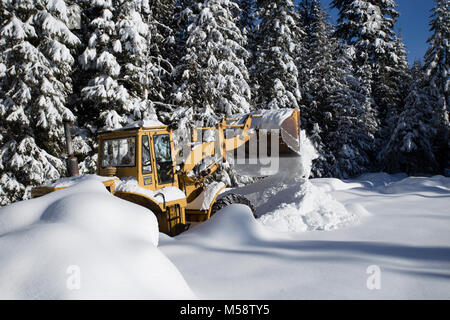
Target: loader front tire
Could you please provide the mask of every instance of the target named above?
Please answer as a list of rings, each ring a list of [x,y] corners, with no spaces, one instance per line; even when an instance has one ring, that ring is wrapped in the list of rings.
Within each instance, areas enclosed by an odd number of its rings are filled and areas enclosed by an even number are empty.
[[[246,198],[246,197],[239,194],[230,193],[218,199],[213,205],[211,209],[211,213],[210,216],[212,216],[217,212],[222,209],[232,204],[242,204],[248,206],[251,210],[253,214],[253,215],[256,219],[255,210],[255,209],[250,200]]]

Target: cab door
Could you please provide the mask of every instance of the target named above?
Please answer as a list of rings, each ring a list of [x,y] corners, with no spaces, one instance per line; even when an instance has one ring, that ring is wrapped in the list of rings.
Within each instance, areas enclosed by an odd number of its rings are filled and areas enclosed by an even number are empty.
[[[151,135],[154,157],[155,181],[158,189],[165,186],[172,185],[176,184],[175,171],[175,163],[173,159],[172,150],[173,145],[170,134],[166,132],[161,133],[155,133]]]
[[[154,189],[155,178],[153,170],[153,162],[151,150],[151,141],[150,137],[147,133],[143,133],[141,137],[141,146],[142,144],[141,153],[141,168],[140,168],[142,176],[142,185],[146,188],[150,189]]]

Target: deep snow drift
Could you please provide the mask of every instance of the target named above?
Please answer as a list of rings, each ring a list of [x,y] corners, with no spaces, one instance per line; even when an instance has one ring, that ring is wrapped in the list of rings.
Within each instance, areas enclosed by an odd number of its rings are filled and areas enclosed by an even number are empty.
[[[159,235],[156,217],[148,210],[110,195],[97,179],[88,176],[77,181],[78,183],[67,189],[58,191],[37,199],[20,202],[0,209],[0,299],[175,299],[196,298],[177,269],[157,248]]]

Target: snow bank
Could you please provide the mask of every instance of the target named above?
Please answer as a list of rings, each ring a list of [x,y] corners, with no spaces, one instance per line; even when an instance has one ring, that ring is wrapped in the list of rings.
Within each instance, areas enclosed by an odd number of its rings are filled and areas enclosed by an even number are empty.
[[[410,177],[403,173],[395,174],[392,175],[382,172],[370,173],[364,174],[356,178],[352,184],[360,184],[368,189],[372,189],[377,192],[385,194],[412,193],[419,193],[428,192],[449,194],[450,190],[450,178],[439,175],[428,177]]]
[[[222,209],[215,214],[208,220],[180,235],[175,239],[183,241],[194,238],[200,243],[213,243],[220,246],[226,247],[230,245],[240,245],[260,243],[272,239],[279,239],[279,234],[275,235],[268,229],[263,226],[254,219],[253,214],[249,207],[241,204],[233,204]]]
[[[266,204],[272,208],[269,213],[263,215],[258,219],[262,224],[278,231],[289,232],[300,232],[318,230],[332,230],[354,223],[358,217],[354,213],[348,212],[344,205],[337,201],[329,195],[306,180],[298,185],[290,186],[274,195],[275,202]]]
[[[397,182],[407,177],[407,175],[405,174],[399,174],[391,175],[387,173],[383,172],[377,172],[373,173],[365,173],[353,180],[362,183],[365,187],[374,188],[382,188],[394,182]]]
[[[315,179],[311,180],[312,184],[317,187],[324,192],[339,191],[346,190],[363,187],[363,184],[358,182],[351,182],[343,181],[339,179],[335,178],[319,178],[321,179]]]
[[[314,185],[307,179],[310,175],[312,166],[312,160],[319,156],[304,131],[302,131],[300,150],[301,157],[289,167],[280,168],[279,172],[275,175],[264,179],[252,185],[234,190],[233,191],[244,195],[252,201],[256,208],[256,213],[259,217],[258,221],[264,225],[278,231],[287,232],[300,232],[318,230],[331,230],[356,223],[361,215],[362,210],[350,211],[343,205],[328,194],[327,188]],[[343,188],[343,183],[335,183],[335,187]]]
[[[412,193],[416,192],[419,193],[428,192],[443,193],[448,194],[450,191],[450,179],[443,176],[437,175],[439,176],[427,177],[408,177],[398,181],[394,181],[385,185],[377,187],[377,190],[382,193],[390,194],[405,193]]]
[[[50,180],[46,181],[43,185],[55,188],[64,188],[72,186],[82,181],[87,180],[95,180],[101,182],[102,182],[113,179],[117,179],[119,178],[113,176],[109,177],[101,176],[93,174],[85,174],[87,175],[83,175],[71,177],[65,177],[55,180]]]
[[[193,294],[177,269],[157,248],[159,235],[157,221],[154,215],[147,209],[110,195],[101,182],[93,178],[86,177],[78,183],[69,188],[55,192],[39,198],[16,203],[0,209],[0,299],[185,299],[194,298]]]

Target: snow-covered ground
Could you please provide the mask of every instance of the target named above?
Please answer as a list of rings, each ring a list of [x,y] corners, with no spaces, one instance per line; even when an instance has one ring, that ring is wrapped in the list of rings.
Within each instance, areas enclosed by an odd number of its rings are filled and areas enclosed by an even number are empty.
[[[255,220],[247,206],[233,205],[219,212],[208,221],[174,238],[156,232],[156,219],[148,210],[111,196],[97,179],[82,179],[68,189],[55,192],[40,198],[21,202],[0,209],[0,298],[46,299],[113,298],[173,299],[184,298],[227,299],[450,299],[450,178],[439,176],[424,178],[376,173],[348,181],[333,179],[315,179],[308,181],[271,177],[236,191],[258,200],[257,212],[261,217]]]
[[[363,176],[357,179],[345,182],[337,179],[311,179],[312,186],[325,192],[357,219],[337,229],[329,231],[277,232],[253,219],[247,207],[235,205],[220,212],[209,221],[173,239],[165,236],[160,236],[160,249],[178,268],[191,288],[200,298],[215,299],[450,299],[450,179],[439,176],[428,178],[417,178],[377,173]]]

